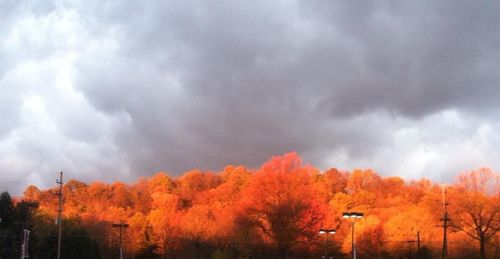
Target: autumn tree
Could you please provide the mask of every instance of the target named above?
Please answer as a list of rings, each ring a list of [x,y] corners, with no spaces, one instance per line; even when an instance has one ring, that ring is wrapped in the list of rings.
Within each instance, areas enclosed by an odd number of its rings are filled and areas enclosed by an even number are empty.
[[[320,174],[315,175],[314,180],[317,186],[318,192],[322,194],[327,202],[328,201],[331,200],[335,194],[340,192],[344,192],[347,186],[348,174],[347,172],[342,172],[334,168],[331,168]]]
[[[71,178],[63,187],[63,191],[66,202],[65,204],[66,210],[64,211],[66,216],[71,217],[81,217],[84,212],[85,214],[86,208],[85,202],[81,202],[86,199],[87,193],[86,188],[87,190],[87,184],[77,180]]]
[[[27,201],[40,201],[41,191],[35,186],[32,185],[28,186],[24,192],[24,199]]]
[[[182,207],[187,209],[187,208],[191,207],[200,194],[205,191],[216,187],[222,182],[219,176],[209,172],[202,172],[198,170],[192,170],[184,174],[175,181],[177,188],[175,189],[175,193],[178,194],[181,200]]]
[[[275,258],[300,255],[306,257],[318,252],[325,239],[317,234],[320,227],[337,229],[337,233],[330,241],[335,249],[349,252],[351,248],[350,225],[342,217],[342,211],[356,211],[365,213],[365,217],[355,224],[360,255],[372,258],[390,258],[405,253],[407,247],[401,248],[400,243],[414,238],[418,231],[423,243],[441,240],[441,230],[437,226],[442,215],[441,190],[439,185],[425,179],[408,182],[398,177],[382,177],[372,169],[354,170],[350,172],[331,169],[322,172],[311,166],[304,165],[296,152],[273,158],[257,169],[228,165],[220,172],[189,171],[175,178],[163,172],[139,179],[135,184],[94,182],[89,184],[71,179],[64,186],[64,222],[71,223],[65,233],[72,241],[76,250],[81,250],[80,246],[105,258],[114,258],[117,251],[118,230],[112,227],[112,223],[126,222],[130,226],[124,234],[124,248],[127,255],[145,258],[161,256],[171,258],[210,257],[214,258],[259,257],[279,253]],[[449,229],[449,243],[463,245],[468,235],[477,240],[482,257],[492,255],[494,248],[489,245],[499,241],[499,196],[498,175],[485,168],[461,176],[455,185],[449,187],[449,214],[454,228]],[[12,258],[21,226],[15,221],[23,221],[21,200],[39,203],[34,218],[32,248],[37,248],[41,258],[53,258],[54,232],[58,204],[56,188],[41,190],[34,186],[29,186],[22,197],[11,198],[7,193],[0,196],[0,248],[4,250],[0,258]],[[98,249],[92,247],[97,242]]]
[[[301,160],[294,152],[280,157],[273,157],[271,161],[263,165],[260,171],[255,174],[250,185],[246,190],[241,217],[246,218],[243,222],[249,222],[263,233],[264,237],[270,241],[279,253],[280,258],[286,258],[291,248],[300,243],[306,243],[317,237],[317,232],[324,217],[324,209],[312,187],[311,180],[309,176],[310,168],[301,165]]]
[[[483,168],[476,171],[473,171],[459,175],[455,190],[454,190],[451,204],[453,211],[452,225],[465,233],[472,238],[479,242],[480,250],[480,255],[482,259],[486,259],[486,243],[500,231],[500,175],[491,171],[490,169]]]
[[[148,221],[152,228],[152,235],[151,239],[157,242],[159,248],[162,254],[166,254],[170,244],[175,236],[180,230],[180,221],[182,214],[179,210],[179,199],[176,195],[160,191],[157,191],[152,194],[152,209],[147,217]]]

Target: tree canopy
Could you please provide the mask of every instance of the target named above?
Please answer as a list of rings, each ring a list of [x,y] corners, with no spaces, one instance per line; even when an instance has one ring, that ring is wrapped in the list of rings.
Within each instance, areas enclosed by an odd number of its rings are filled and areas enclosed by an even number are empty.
[[[118,253],[119,233],[112,223],[127,223],[129,227],[123,230],[122,243],[127,258],[314,258],[327,252],[341,258],[351,252],[351,224],[342,218],[342,213],[348,211],[364,212],[364,217],[356,221],[355,234],[360,258],[382,257],[386,258],[399,257],[417,253],[415,244],[418,233],[421,244],[420,255],[439,256],[442,243],[442,231],[440,219],[444,211],[442,205],[442,190],[439,184],[424,179],[407,181],[399,177],[382,177],[371,169],[358,169],[348,172],[333,168],[323,171],[303,163],[296,152],[274,157],[257,169],[229,165],[220,172],[189,171],[178,177],[161,172],[132,184],[94,182],[89,184],[73,179],[63,185],[64,199],[63,254],[67,258],[114,258]],[[456,183],[448,186],[449,213],[452,226],[449,230],[449,250],[458,258],[494,258],[499,256],[499,202],[500,197],[499,174],[483,167],[482,169],[459,174]],[[7,192],[0,195],[0,258],[19,258],[20,233],[23,228],[31,229],[30,258],[53,258],[57,240],[56,222],[57,199],[53,194],[57,189],[41,190],[35,186],[28,186],[23,197],[11,198]],[[326,238],[318,233],[321,228],[336,229],[336,234]]]

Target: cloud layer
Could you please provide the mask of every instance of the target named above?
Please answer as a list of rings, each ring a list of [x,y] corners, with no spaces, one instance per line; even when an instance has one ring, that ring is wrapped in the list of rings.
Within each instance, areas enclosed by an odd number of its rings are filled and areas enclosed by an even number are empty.
[[[27,184],[50,185],[61,169],[70,177],[88,180],[130,180],[162,170],[177,174],[195,167],[216,171],[231,163],[256,167],[273,155],[295,150],[308,162],[321,168],[338,167],[348,170],[358,167],[373,167],[382,174],[450,181],[457,172],[487,165],[497,170],[500,165],[500,86],[500,27],[496,26],[500,12],[499,2],[475,3],[467,1],[372,2],[359,4],[351,1],[261,1],[204,3],[197,1],[67,1],[3,1],[0,5],[0,116],[0,188],[16,191]]]

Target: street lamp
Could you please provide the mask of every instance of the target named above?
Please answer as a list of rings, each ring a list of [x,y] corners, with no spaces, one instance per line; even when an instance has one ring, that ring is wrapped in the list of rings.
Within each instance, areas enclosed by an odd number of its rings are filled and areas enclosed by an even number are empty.
[[[356,259],[355,237],[354,234],[355,224],[355,220],[363,217],[363,213],[357,212],[345,212],[342,214],[344,219],[351,219],[352,227],[352,259]]]
[[[328,258],[332,259],[332,257],[328,257],[328,236],[336,233],[336,230],[334,229],[320,229],[319,232],[320,235],[325,234],[326,234],[326,239],[325,252],[325,256],[321,257],[328,259]]]

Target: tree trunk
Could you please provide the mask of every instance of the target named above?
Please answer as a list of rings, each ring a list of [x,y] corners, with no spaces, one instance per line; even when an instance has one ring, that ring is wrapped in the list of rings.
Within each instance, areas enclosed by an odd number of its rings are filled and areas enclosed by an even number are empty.
[[[481,234],[479,241],[480,241],[480,258],[482,259],[486,259],[485,246],[485,240],[483,235]]]
[[[288,259],[288,250],[286,246],[278,245],[278,251],[280,258],[286,259],[287,257]]]

